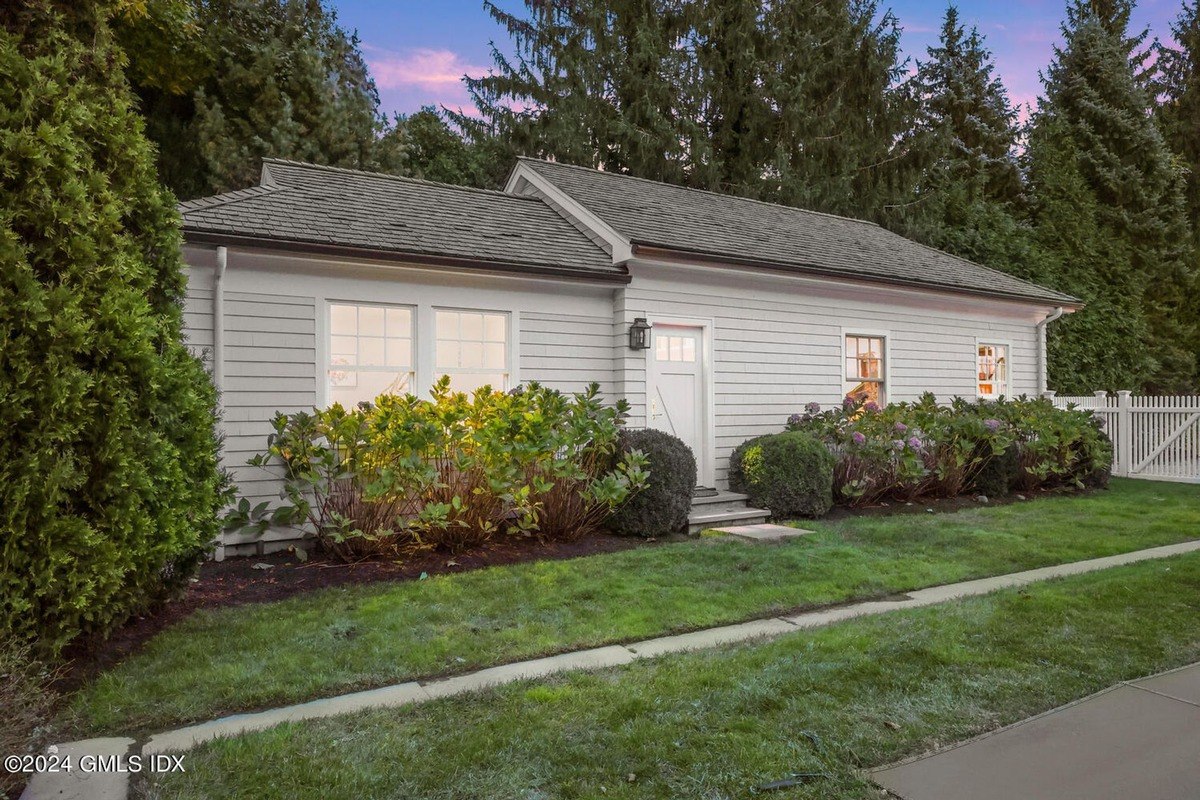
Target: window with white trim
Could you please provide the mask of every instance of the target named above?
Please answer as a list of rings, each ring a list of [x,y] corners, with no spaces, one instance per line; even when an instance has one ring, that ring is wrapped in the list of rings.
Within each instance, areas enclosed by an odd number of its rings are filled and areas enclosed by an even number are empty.
[[[327,382],[329,404],[339,403],[350,409],[360,402],[371,401],[382,394],[400,394],[413,391],[414,376],[413,343],[413,311],[410,307],[369,304],[330,303]]]
[[[886,402],[886,342],[885,337],[853,334],[847,334],[845,338],[845,372],[844,395],[863,402],[872,401],[882,405]]]
[[[999,344],[980,343],[977,347],[977,359],[978,393],[980,397],[991,398],[1008,394],[1008,346]]]
[[[509,317],[507,313],[473,311],[435,310],[436,349],[435,368],[436,376],[449,375],[453,390],[469,392],[487,384],[497,391],[509,390],[508,337]]]

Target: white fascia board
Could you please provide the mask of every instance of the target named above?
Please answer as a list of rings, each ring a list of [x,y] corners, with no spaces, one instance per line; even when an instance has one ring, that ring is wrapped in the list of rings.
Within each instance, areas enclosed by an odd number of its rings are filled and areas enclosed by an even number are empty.
[[[518,162],[507,182],[504,191],[511,194],[524,194],[525,185],[531,186],[551,200],[573,217],[575,222],[584,226],[602,238],[610,247],[614,264],[618,264],[628,261],[633,255],[632,243],[580,203],[530,167],[524,162]]]

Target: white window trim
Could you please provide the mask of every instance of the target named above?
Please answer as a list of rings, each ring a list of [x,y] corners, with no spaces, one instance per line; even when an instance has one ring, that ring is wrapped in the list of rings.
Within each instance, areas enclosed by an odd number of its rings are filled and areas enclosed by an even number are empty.
[[[849,336],[881,338],[884,343],[883,362],[882,366],[884,391],[884,405],[893,402],[894,389],[891,371],[893,339],[891,331],[877,328],[853,326],[842,326],[840,330],[840,342],[839,346],[840,356],[838,366],[839,403],[845,398],[846,394],[845,386],[848,381],[846,374],[846,363],[848,356],[846,341]]]
[[[505,317],[505,346],[507,383],[507,387],[492,387],[504,391],[510,390],[520,384],[520,377],[517,370],[519,348],[514,334],[518,329],[518,311],[503,309],[463,307],[457,306],[431,305],[428,312],[427,361],[429,372],[426,380],[422,381],[418,377],[418,384],[424,387],[424,396],[428,396],[428,391],[445,372],[437,367],[436,354],[437,337],[436,322],[437,311],[499,315]],[[459,374],[489,374],[497,371],[484,368],[462,368],[455,371]]]
[[[419,398],[427,399],[434,382],[440,375],[436,369],[436,310],[502,314],[507,318],[506,343],[509,383],[511,388],[521,384],[518,333],[520,329],[520,310],[509,308],[454,306],[419,302],[413,303],[361,300],[343,296],[317,297],[315,357],[316,403],[317,408],[326,408],[330,405],[328,378],[331,326],[331,304],[371,305],[409,309],[412,313],[413,369],[414,379],[411,391]]]
[[[974,389],[977,399],[993,400],[1002,396],[1007,397],[1013,397],[1013,346],[1011,341],[1002,338],[986,337],[976,337],[972,355],[972,377],[974,384]],[[1005,347],[1007,362],[1007,374],[1004,388],[1004,392],[989,395],[979,392],[979,385],[978,348],[983,345]]]

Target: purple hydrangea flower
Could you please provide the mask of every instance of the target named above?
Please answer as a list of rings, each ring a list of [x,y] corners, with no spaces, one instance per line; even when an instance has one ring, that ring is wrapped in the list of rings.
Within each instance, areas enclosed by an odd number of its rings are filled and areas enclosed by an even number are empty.
[[[788,417],[787,424],[793,425],[797,424],[801,422],[803,418],[800,414],[793,414]]]
[[[907,425],[901,422],[896,422],[894,425],[894,430],[896,434],[901,434],[905,433],[908,429]]]
[[[903,450],[905,446],[905,442],[901,439],[897,439],[892,441],[891,445],[893,450]]]
[[[862,432],[855,431],[852,435],[852,439],[856,445],[861,445],[866,443],[866,437]]]
[[[912,449],[916,450],[920,450],[922,446],[922,442],[919,437],[914,436],[909,439],[907,443]]]
[[[985,426],[990,432],[994,432],[998,431],[1001,426],[1001,421],[994,419],[988,419],[983,422]]]
[[[879,412],[881,408],[878,403],[872,401],[868,401],[864,406],[864,410],[868,412]]]
[[[815,402],[810,402],[806,405],[805,410],[810,414],[816,414],[820,412],[821,408],[820,404],[814,401]]]
[[[854,408],[857,402],[851,396],[846,396],[843,401],[842,405],[845,410],[850,410]]]

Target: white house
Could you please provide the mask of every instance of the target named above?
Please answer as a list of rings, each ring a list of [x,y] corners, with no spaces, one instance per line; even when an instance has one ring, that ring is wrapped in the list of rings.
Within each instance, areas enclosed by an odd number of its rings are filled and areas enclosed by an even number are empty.
[[[264,447],[272,415],[403,390],[423,394],[443,373],[464,390],[487,383],[504,389],[532,379],[568,391],[598,380],[607,395],[630,401],[632,426],[662,427],[688,442],[697,457],[701,486],[724,488],[730,451],[747,438],[781,429],[787,417],[811,400],[830,405],[852,392],[888,400],[910,400],[929,390],[941,397],[1035,394],[1045,389],[1045,323],[1081,306],[1077,299],[914,243],[875,224],[550,162],[521,158],[503,191],[480,190],[280,160],[265,160],[260,186],[182,204],[189,283],[185,312],[190,345],[206,352],[222,395],[226,460],[246,497],[268,499],[278,495],[272,476],[243,463]],[[633,349],[630,338],[647,324],[645,349]]]

